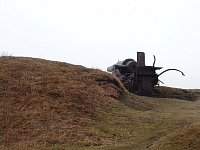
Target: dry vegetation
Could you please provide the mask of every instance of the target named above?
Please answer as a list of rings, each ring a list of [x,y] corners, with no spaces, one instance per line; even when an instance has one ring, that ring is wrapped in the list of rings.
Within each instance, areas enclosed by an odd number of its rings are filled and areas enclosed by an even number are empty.
[[[200,98],[197,96],[200,95],[200,92],[199,94],[198,90],[194,90],[182,89],[167,87],[160,87],[160,89],[159,94],[155,95],[156,97],[167,98],[173,98],[185,100],[192,101],[194,101]]]
[[[200,116],[200,102],[187,101],[175,99],[163,98],[155,98],[141,97],[130,94],[126,91],[116,78],[106,73],[96,69],[88,69],[82,66],[73,65],[65,63],[44,60],[31,58],[5,57],[0,57],[0,149],[6,149],[53,150],[78,149],[82,150],[89,149],[105,149],[109,150],[124,149],[192,149],[199,149],[200,146],[198,137],[200,132],[199,128]],[[198,98],[193,91],[193,97]],[[196,89],[195,93],[200,92]]]

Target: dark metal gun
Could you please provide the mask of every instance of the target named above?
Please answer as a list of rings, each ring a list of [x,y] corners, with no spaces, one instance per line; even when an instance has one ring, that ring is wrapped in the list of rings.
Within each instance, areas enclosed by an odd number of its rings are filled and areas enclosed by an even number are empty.
[[[147,95],[155,92],[155,87],[157,84],[159,88],[159,81],[161,82],[163,82],[158,79],[159,76],[168,71],[173,70],[178,71],[182,73],[183,76],[185,74],[181,71],[177,69],[168,69],[164,71],[159,74],[156,73],[156,70],[159,70],[163,68],[161,67],[155,67],[155,63],[156,59],[154,55],[154,59],[153,66],[146,66],[145,63],[145,53],[143,52],[137,52],[137,62],[133,59],[127,59],[123,61],[120,61],[112,66],[108,67],[106,71],[110,72],[118,78],[119,78],[127,90],[133,93],[136,93],[140,95]]]

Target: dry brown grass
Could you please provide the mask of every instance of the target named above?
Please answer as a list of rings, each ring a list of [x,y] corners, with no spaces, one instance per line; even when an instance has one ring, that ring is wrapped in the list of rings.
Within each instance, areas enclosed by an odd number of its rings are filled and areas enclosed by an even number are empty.
[[[200,124],[195,124],[190,126],[189,126],[182,128],[181,128],[174,132],[161,139],[158,143],[156,143],[152,149],[167,150],[199,150],[200,148]]]
[[[195,101],[197,98],[197,96],[195,95],[199,94],[194,91],[185,89],[176,88],[166,87],[162,86],[161,88],[160,86],[159,94],[155,95],[156,97],[167,98],[173,98],[185,100],[191,101]]]
[[[96,69],[88,69],[82,66],[73,65],[65,63],[50,61],[41,59],[10,57],[0,57],[0,149],[5,150],[5,149],[52,150],[79,149],[81,150],[92,149],[101,150],[99,149],[112,150],[127,150],[132,149],[136,150],[147,149],[168,149],[176,147],[176,149],[199,149],[198,138],[199,134],[200,112],[200,102],[196,102],[165,98],[153,98],[136,96],[131,94],[126,91],[118,80],[109,74]],[[181,90],[167,88],[167,92],[176,93],[180,98]],[[188,143],[193,140],[193,147]]]
[[[109,99],[113,98],[118,99],[124,92],[124,90],[120,83],[113,77],[108,74],[98,70],[87,69],[87,68],[81,66],[77,66],[65,63],[42,60],[42,59],[7,57],[0,57],[0,129],[0,145],[8,148],[17,145],[22,145],[26,147],[32,146],[52,144],[57,144],[78,141],[83,141],[88,132],[87,125],[99,119],[98,112],[99,111],[109,105]]]

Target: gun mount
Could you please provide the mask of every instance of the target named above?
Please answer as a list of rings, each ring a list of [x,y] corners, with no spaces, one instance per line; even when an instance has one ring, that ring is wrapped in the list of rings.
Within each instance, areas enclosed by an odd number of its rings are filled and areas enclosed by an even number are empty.
[[[110,72],[117,77],[121,81],[124,86],[129,92],[134,93],[141,95],[147,95],[152,94],[156,92],[155,87],[157,84],[159,89],[159,82],[163,83],[158,79],[159,76],[168,71],[173,70],[178,71],[182,73],[183,76],[185,74],[181,71],[177,69],[168,69],[164,71],[159,74],[156,73],[156,70],[159,70],[163,68],[161,67],[154,67],[156,59],[154,55],[154,59],[153,66],[146,66],[145,63],[145,53],[143,52],[137,52],[137,62],[133,59],[127,59],[123,61],[120,61],[112,66],[108,67],[106,71]]]

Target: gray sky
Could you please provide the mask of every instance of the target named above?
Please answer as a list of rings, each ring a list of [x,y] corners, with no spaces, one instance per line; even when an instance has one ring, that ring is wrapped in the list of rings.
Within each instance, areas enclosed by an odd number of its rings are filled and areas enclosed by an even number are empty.
[[[153,61],[153,55],[156,55],[157,59],[156,66],[164,67],[164,69],[171,68],[177,68],[185,72],[186,77],[181,76],[179,72],[168,72],[159,78],[168,86],[186,88],[200,88],[200,80],[199,82],[200,72],[199,68],[200,62],[199,56],[200,54],[200,0],[0,0],[0,53],[6,52],[14,56],[23,56],[45,58],[45,59],[62,61],[74,64],[80,64],[90,68],[98,68],[104,70],[109,66],[115,63],[119,60],[123,60],[127,58],[132,58],[136,59],[136,51],[144,51],[146,54],[146,65],[152,65]]]

